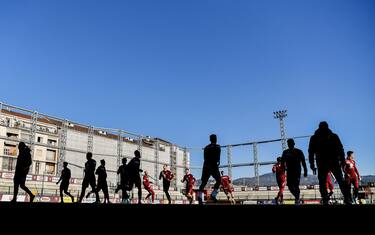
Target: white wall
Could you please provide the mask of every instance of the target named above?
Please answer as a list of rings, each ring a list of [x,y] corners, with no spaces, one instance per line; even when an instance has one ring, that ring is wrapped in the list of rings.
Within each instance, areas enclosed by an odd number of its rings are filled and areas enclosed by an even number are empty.
[[[86,157],[88,137],[88,133],[81,132],[68,128],[67,135],[65,161],[71,164],[69,167],[72,172],[72,177],[77,178],[81,178],[83,175],[83,168],[86,161]],[[108,138],[102,136],[94,135],[93,142],[93,157],[96,161],[98,167],[100,164],[100,160],[105,158],[107,171],[117,171],[117,140]],[[157,176],[162,169],[162,164],[166,164],[170,167],[170,146],[164,145],[165,151],[159,151],[159,163]],[[134,157],[134,151],[138,149],[138,144],[134,143],[124,142],[122,144],[122,150],[123,156],[128,158],[128,161]],[[143,146],[141,160],[155,160],[155,151],[154,146]],[[153,162],[141,161],[141,168],[148,171],[149,175],[154,178],[155,176],[155,166]],[[177,172],[175,172],[177,179],[177,185],[179,188],[183,185],[180,182],[184,174],[184,170],[181,168],[177,168]],[[43,154],[39,157],[34,157],[35,160],[45,161],[47,147],[35,146],[35,149],[41,149]],[[183,165],[183,151],[178,149],[177,152],[177,165]],[[115,184],[117,177],[116,173],[108,172],[108,179],[109,183]],[[49,134],[36,133],[35,140],[36,142],[38,136],[43,137],[42,144],[47,144]],[[0,136],[6,136],[7,128],[0,125]],[[0,155],[3,155],[4,140],[0,140]],[[52,137],[50,138],[59,141],[58,137]],[[56,172],[56,176],[60,176],[60,172]],[[2,163],[2,159],[0,157],[0,167]],[[34,162],[33,170],[35,170],[35,164]],[[39,166],[43,168],[43,165]],[[73,166],[78,165],[79,167]]]
[[[86,133],[84,133],[69,129],[68,128],[67,135],[66,148],[71,148],[87,152],[88,134]]]

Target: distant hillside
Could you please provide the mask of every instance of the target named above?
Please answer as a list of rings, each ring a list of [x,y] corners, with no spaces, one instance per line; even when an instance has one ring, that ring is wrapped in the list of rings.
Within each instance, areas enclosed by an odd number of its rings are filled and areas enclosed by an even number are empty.
[[[277,186],[277,182],[276,181],[275,176],[272,172],[267,174],[262,175],[258,178],[260,179],[260,185],[258,185],[262,187],[269,186]],[[234,180],[233,183],[234,185],[241,186],[245,185],[250,187],[256,185],[256,181],[255,177],[245,177],[243,178],[239,178]],[[303,177],[301,179],[301,185],[318,185],[318,180],[317,176],[312,175],[308,175],[307,179]],[[367,184],[371,182],[375,182],[375,175],[369,175],[367,176],[362,176],[362,179],[361,183],[363,184]],[[212,185],[216,182],[211,178],[208,182],[208,186],[210,184]],[[196,183],[196,185],[200,185],[201,181],[198,179]]]
[[[375,181],[375,175],[366,175],[368,176],[363,176],[361,182],[365,184],[367,184],[371,182],[372,183],[374,183]]]
[[[275,176],[273,173],[269,173],[267,174],[266,174],[259,176],[260,185],[258,186],[277,186],[277,184]],[[252,178],[240,178],[233,181],[233,184],[236,185],[241,185],[252,186],[256,185],[256,178],[254,177],[250,177]],[[301,185],[313,185],[318,184],[318,180],[317,176],[312,175],[308,175],[308,177],[306,178],[302,177],[301,180]]]
[[[275,175],[271,173],[266,174],[262,175],[259,178],[260,182],[260,186],[277,186],[277,181],[276,183]],[[256,185],[256,180],[255,176],[250,178],[240,178],[233,181],[234,186],[235,185],[241,185],[252,186]],[[301,185],[318,185],[318,180],[317,176],[312,175],[308,175],[305,179],[302,175],[301,180]],[[370,175],[366,176],[363,176],[362,179],[361,183],[366,184],[370,182],[375,182],[375,175]]]
[[[275,176],[272,172],[268,174],[264,174],[259,177],[260,181],[260,185],[258,186],[277,186],[277,182],[276,181]],[[254,186],[256,185],[256,181],[255,177],[244,177],[246,178],[241,178],[233,180],[233,184],[235,185],[242,186],[244,185],[249,186]],[[301,185],[307,185],[312,184],[310,185],[318,184],[318,180],[316,176],[310,175],[306,178],[301,179]],[[215,182],[211,177],[207,184],[214,184]],[[196,185],[200,185],[201,180],[197,179]]]

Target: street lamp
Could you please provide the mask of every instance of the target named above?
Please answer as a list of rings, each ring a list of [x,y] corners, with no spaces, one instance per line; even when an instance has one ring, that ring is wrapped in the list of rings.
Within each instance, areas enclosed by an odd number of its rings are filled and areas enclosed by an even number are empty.
[[[279,119],[280,123],[280,130],[281,136],[282,150],[284,151],[286,148],[286,138],[285,129],[284,118],[287,117],[287,110],[279,110],[281,111],[277,111],[273,112],[274,116],[275,119]]]

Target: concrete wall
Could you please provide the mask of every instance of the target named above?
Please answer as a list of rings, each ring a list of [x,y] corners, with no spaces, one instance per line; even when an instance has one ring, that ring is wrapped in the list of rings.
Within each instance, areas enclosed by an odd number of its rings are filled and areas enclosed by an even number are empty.
[[[70,165],[69,168],[71,169],[72,177],[80,178],[83,177],[83,168],[86,161],[87,143],[88,138],[88,134],[69,129],[68,128],[67,135],[66,148],[81,151],[81,152],[67,150],[65,156],[65,161],[82,167],[82,168],[75,166]],[[59,172],[58,175],[60,174]]]
[[[117,170],[117,140],[115,140],[99,136],[94,135],[93,142],[93,158],[96,160],[97,164],[97,168],[100,164],[100,159],[104,159],[106,163],[107,176],[107,180],[108,184],[113,184],[114,186],[117,182],[117,174],[115,173]]]
[[[88,133],[68,128],[67,133],[65,161],[69,163],[69,167],[72,173],[72,177],[77,178],[82,178],[84,165],[86,161],[86,155],[88,143]],[[93,159],[97,161],[97,166],[101,165],[99,160],[104,159],[106,162],[106,166],[108,177],[108,183],[113,185],[117,183],[117,170],[118,154],[117,150],[118,140],[109,138],[105,136],[94,134],[93,141]],[[155,160],[155,145],[142,146],[141,167],[144,171],[148,171],[155,185],[159,184],[161,187],[161,182],[154,178],[159,175],[162,169],[162,165],[167,164],[170,168],[170,159],[171,155],[170,148],[167,144],[160,142],[159,153],[159,162],[157,172],[155,172],[155,163],[151,162]],[[57,164],[59,155],[59,151],[51,146],[41,146],[35,145],[33,157],[34,160],[30,174],[43,174],[45,168],[47,163],[55,163],[55,170],[53,175],[59,176],[61,172],[57,172]],[[49,134],[45,130],[43,133],[41,126],[45,129],[51,127],[57,129],[55,125],[38,122],[38,130],[35,135],[35,143],[38,143],[38,137],[42,138],[40,144],[48,145],[48,139],[56,140],[56,147],[59,147],[59,138],[57,135]],[[134,156],[134,151],[138,149],[138,143],[122,142],[122,155],[130,161]],[[177,186],[180,189],[183,185],[180,181],[184,174],[184,169],[178,167],[175,173]],[[56,161],[47,161],[47,149],[56,150]],[[177,149],[177,165],[183,165],[183,149]],[[19,137],[24,136],[26,139],[29,134],[29,130],[24,130],[12,128],[12,131],[17,131]],[[5,136],[10,129],[9,127],[0,126],[0,135]],[[22,121],[24,126],[30,127],[30,119],[17,117],[17,119]],[[3,156],[4,140],[0,140],[0,155]],[[39,169],[37,173],[36,165],[38,161]],[[12,115],[5,115],[13,120]],[[0,157],[0,166],[2,166],[2,158]],[[15,143],[21,140],[20,137]]]

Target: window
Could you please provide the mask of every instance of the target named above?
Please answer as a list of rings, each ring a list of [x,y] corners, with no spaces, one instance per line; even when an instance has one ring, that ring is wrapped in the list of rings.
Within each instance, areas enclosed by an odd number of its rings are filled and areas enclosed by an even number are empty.
[[[46,159],[48,161],[55,161],[56,159],[56,151],[51,150],[47,150],[47,154]]]
[[[14,146],[9,145],[5,145],[4,148],[4,155],[9,156],[17,156],[17,148]]]
[[[11,139],[18,139],[18,134],[11,133],[7,133],[7,137]]]
[[[6,126],[10,126],[10,118],[6,118]]]
[[[37,137],[37,141],[38,143],[42,143],[43,141],[43,137]]]
[[[6,148],[4,148],[4,155],[10,155],[10,151],[9,153],[10,149]]]
[[[56,146],[57,141],[56,140],[48,139],[48,144],[52,146]]]
[[[46,167],[45,171],[46,169],[46,174],[50,174],[53,175],[55,172],[55,164],[51,163],[46,163]]]
[[[39,175],[40,167],[40,162],[36,162],[35,165],[35,174]]]
[[[3,159],[2,166],[2,170],[5,171],[14,171],[15,169],[16,163],[16,159],[4,157]]]

